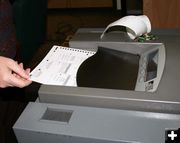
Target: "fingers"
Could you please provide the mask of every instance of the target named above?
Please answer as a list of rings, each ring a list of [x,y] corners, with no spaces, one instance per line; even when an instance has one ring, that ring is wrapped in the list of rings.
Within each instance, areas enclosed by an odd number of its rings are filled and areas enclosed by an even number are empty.
[[[25,70],[25,71],[28,76],[30,74],[30,70],[32,69],[28,68]]]
[[[20,76],[19,74],[15,73],[13,73],[14,79],[12,76],[11,81],[12,85],[18,87],[22,88],[23,87],[27,86],[33,82],[28,79],[24,79],[26,78]],[[20,63],[19,65],[21,69],[24,70],[25,73],[27,75],[31,74],[30,73],[30,68],[27,68],[25,71],[23,65],[23,63]]]
[[[27,68],[25,71],[24,68],[23,63],[19,63],[19,65],[17,61],[16,62],[17,65],[14,65],[17,66],[18,64],[19,68],[16,69],[18,70],[14,70],[14,71],[10,79],[11,86],[14,86],[22,88],[26,86],[27,86],[33,82],[29,80],[30,68]],[[21,74],[25,74],[26,77],[25,77]],[[14,69],[16,68],[12,68]]]
[[[29,78],[29,74],[23,69],[23,64],[22,63],[18,64],[18,63],[12,60],[9,60],[7,63],[8,67],[15,73],[24,78],[27,79]]]
[[[10,80],[11,86],[14,86],[22,88],[26,86],[27,86],[33,82],[27,79],[25,79],[19,76],[19,75],[15,73],[11,75]]]
[[[9,58],[4,57],[0,56],[0,88],[2,88],[14,86],[19,87],[21,88],[26,86],[32,83],[33,82],[29,80],[29,76],[30,70],[29,68],[25,70],[23,64],[24,63],[17,64],[19,63]]]
[[[26,75],[29,75],[30,73],[30,68],[28,68],[24,70],[24,68],[23,63],[20,63],[19,65],[22,69],[23,70],[25,71]]]
[[[23,69],[24,69],[23,64],[24,63],[20,63],[19,66]]]
[[[4,78],[1,78],[0,82],[0,86],[1,88],[10,87],[14,87],[14,86],[18,87],[22,87],[26,86],[32,82],[25,80],[27,79],[22,78],[18,75],[15,73],[12,74],[12,73],[9,74],[7,74],[2,77]]]

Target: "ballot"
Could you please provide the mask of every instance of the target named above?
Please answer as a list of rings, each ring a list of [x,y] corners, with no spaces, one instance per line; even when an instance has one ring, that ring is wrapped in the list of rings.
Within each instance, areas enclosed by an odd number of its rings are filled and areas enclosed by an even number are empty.
[[[79,67],[82,63],[84,61],[88,58],[95,54],[95,52],[93,51],[78,49],[60,46],[54,45],[44,58],[34,69],[30,74],[30,80],[43,84],[49,85],[53,85],[72,86],[77,86],[76,79],[76,75]]]

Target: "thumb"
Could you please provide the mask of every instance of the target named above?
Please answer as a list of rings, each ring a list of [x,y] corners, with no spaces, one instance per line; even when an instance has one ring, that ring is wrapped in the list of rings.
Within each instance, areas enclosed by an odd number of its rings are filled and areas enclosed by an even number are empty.
[[[29,76],[25,70],[19,65],[18,64],[18,63],[13,60],[10,60],[7,64],[9,68],[10,69],[17,74],[22,77],[26,79],[30,78],[29,77]]]

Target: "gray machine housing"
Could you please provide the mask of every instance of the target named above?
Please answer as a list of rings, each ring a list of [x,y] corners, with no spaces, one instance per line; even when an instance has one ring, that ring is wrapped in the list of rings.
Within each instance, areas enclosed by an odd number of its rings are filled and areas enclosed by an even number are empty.
[[[59,142],[66,143],[140,143],[164,143],[167,137],[165,131],[171,129],[177,130],[176,129],[180,128],[180,101],[179,94],[180,76],[178,75],[180,72],[180,47],[179,49],[180,41],[180,33],[175,30],[160,30],[154,32],[159,38],[160,42],[164,43],[166,50],[166,59],[164,71],[161,80],[157,89],[155,92],[147,92],[123,90],[93,88],[77,87],[53,86],[42,85],[39,91],[39,97],[35,103],[30,102],[13,127],[14,131],[19,143],[37,143],[41,142],[48,143],[55,143]],[[77,48],[81,48],[78,45],[83,45],[82,48],[94,47],[91,45],[97,46],[97,43],[101,42],[98,38],[93,40],[87,36],[90,33],[85,29],[88,32],[77,33],[75,36],[77,47]],[[118,43],[119,37],[117,38],[118,33],[115,33],[116,40],[112,39],[105,42]],[[92,37],[99,37],[102,33],[97,31]],[[77,42],[77,34],[80,39]],[[84,41],[80,38],[84,37]],[[73,38],[70,43],[72,45]],[[89,43],[88,39],[92,40]],[[132,41],[124,41],[127,42],[134,42]]]
[[[103,108],[87,107],[79,106],[61,105],[44,103],[32,103],[31,101],[21,115],[20,117],[13,127],[17,138],[19,143],[164,143],[166,136],[166,131],[172,129],[177,129],[180,125],[180,115],[172,114],[159,113],[147,112],[120,110],[111,109]]]
[[[158,29],[151,32],[156,35],[159,39],[151,43],[163,43],[165,47],[166,51],[166,58],[164,70],[161,78],[160,82],[156,91],[151,93],[147,92],[124,90],[105,89],[99,88],[76,87],[54,86],[42,85],[39,91],[39,96],[40,102],[52,103],[72,105],[77,105],[99,107],[136,110],[145,111],[161,112],[170,113],[180,113],[180,100],[179,96],[180,90],[179,91],[180,79],[179,75],[180,71],[180,47],[179,49],[180,41],[179,43],[180,33],[176,30],[164,30]],[[124,33],[107,33],[102,40],[99,38],[103,30],[101,29],[80,29],[75,35],[73,39],[70,42],[70,46],[73,47],[82,48],[90,50],[95,50],[100,43],[106,45],[110,44],[116,48],[118,44],[123,42],[132,44],[137,45],[138,43],[131,40],[124,35]]]

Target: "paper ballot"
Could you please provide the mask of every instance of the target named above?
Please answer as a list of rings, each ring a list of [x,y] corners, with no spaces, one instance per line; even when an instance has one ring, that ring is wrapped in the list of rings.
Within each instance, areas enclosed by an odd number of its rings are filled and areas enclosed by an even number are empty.
[[[77,86],[76,79],[76,75],[79,67],[82,63],[84,61],[91,56],[95,54],[95,52],[91,51],[84,50],[80,49],[71,48],[59,46],[53,46],[52,48],[45,57],[30,74],[30,78],[31,80],[42,84],[51,85],[73,86]]]

